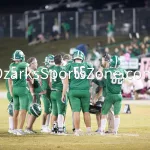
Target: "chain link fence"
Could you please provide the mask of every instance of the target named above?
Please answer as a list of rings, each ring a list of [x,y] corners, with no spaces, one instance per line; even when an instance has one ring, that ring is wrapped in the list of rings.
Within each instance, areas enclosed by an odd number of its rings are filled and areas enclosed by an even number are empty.
[[[112,22],[115,26],[115,34],[118,35],[128,35],[128,34],[133,32],[137,32],[141,34],[149,34],[150,32],[150,9],[142,8],[139,8],[135,9],[118,9],[110,11],[99,11],[101,10],[86,12],[45,12],[41,13],[38,11],[27,12],[24,14],[15,14],[5,15],[1,14],[0,17],[0,38],[5,37],[27,37],[26,28],[27,30],[28,23],[32,23],[34,28],[34,36],[35,38],[38,34],[42,33],[46,36],[50,36],[52,34],[53,26],[57,23],[59,27],[59,31],[62,37],[63,35],[64,37],[64,32],[62,26],[62,22],[67,22],[70,26],[70,30],[69,30],[71,37],[76,37],[76,38],[84,36],[102,36],[106,35],[106,31],[107,25],[108,22]]]

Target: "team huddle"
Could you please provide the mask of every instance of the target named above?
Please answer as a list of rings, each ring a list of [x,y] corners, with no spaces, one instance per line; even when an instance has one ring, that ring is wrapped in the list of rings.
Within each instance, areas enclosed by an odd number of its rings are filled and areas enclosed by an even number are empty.
[[[99,100],[103,104],[96,115],[98,127],[97,133],[101,135],[108,133],[117,134],[120,122],[119,114],[121,109],[122,96],[121,93],[121,87],[126,74],[123,69],[119,68],[120,62],[118,56],[111,56],[108,54],[104,54],[101,60],[101,67],[93,72],[88,68],[95,68],[86,61],[84,53],[78,49],[76,49],[72,56],[68,54],[62,55],[59,54],[55,56],[51,54],[45,57],[44,65],[39,67],[36,57],[30,57],[26,62],[24,53],[20,50],[15,51],[12,56],[12,62],[9,67],[9,72],[7,75],[6,85],[7,89],[7,97],[10,103],[8,107],[9,117],[9,128],[8,132],[15,135],[35,134],[33,126],[36,122],[36,118],[42,114],[41,132],[60,135],[67,135],[65,123],[66,121],[66,113],[67,107],[69,103],[72,111],[72,122],[74,135],[79,136],[83,134],[82,130],[80,128],[80,113],[82,109],[85,126],[87,130],[86,135],[92,135],[90,112],[90,102],[94,107]],[[108,75],[98,78],[95,76],[94,72],[101,72]],[[94,84],[97,86],[94,96],[92,96],[92,88]],[[106,125],[106,118],[108,121],[108,131],[105,131]],[[43,103],[44,110],[41,109],[41,100]],[[26,126],[24,131],[24,125]]]

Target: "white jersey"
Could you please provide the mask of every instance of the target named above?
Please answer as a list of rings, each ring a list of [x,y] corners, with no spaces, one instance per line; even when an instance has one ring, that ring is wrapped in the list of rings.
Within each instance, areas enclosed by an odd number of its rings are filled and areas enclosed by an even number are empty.
[[[136,91],[144,88],[144,85],[142,79],[136,80],[138,79],[132,79],[132,83],[134,87],[135,92]]]

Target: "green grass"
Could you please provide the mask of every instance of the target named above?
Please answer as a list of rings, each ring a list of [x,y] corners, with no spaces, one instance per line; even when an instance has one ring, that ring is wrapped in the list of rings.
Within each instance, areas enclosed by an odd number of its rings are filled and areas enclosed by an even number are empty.
[[[8,102],[6,99],[0,101],[1,105],[0,106],[1,113],[0,114],[0,150],[56,150],[92,150],[100,150],[98,149],[107,150],[142,150],[146,150],[150,149],[150,116],[149,114],[150,110],[149,106],[131,105],[132,114],[121,114],[121,123],[118,136],[109,135],[105,136],[96,135],[76,137],[72,135],[64,136],[60,136],[44,134],[40,134],[41,122],[41,115],[35,123],[34,129],[39,132],[35,135],[28,135],[20,137],[21,136],[14,136],[7,133],[8,125],[8,115],[6,110]],[[72,126],[71,113],[70,109],[68,106],[66,122],[67,132],[71,133]],[[94,132],[97,128],[95,116],[91,114],[92,122],[92,129]],[[83,121],[83,117],[81,120],[81,127],[85,132],[85,127]],[[133,136],[138,135],[140,136]]]
[[[17,49],[22,49],[25,54],[27,59],[32,56],[37,57],[40,66],[44,60],[45,56],[50,53],[55,54],[61,52],[63,52],[68,53],[70,48],[73,47],[77,46],[77,45],[82,43],[85,44],[90,44],[91,47],[94,47],[99,40],[102,44],[102,45],[106,45],[106,38],[104,37],[95,37],[97,38],[89,37],[84,37],[82,38],[67,40],[65,40],[55,41],[43,44],[39,44],[34,46],[29,46],[27,45],[27,41],[24,39],[19,38],[15,39],[0,39],[0,57],[1,55],[0,64],[0,68],[3,69],[8,69],[8,67],[10,63],[10,59],[12,55],[13,52]],[[116,37],[117,44],[118,43],[123,42],[129,40],[127,37]]]
[[[39,65],[43,65],[42,63],[44,60],[45,56],[46,56],[49,54],[54,54],[62,52],[68,53],[70,49],[70,48],[75,47],[79,44],[83,43],[84,44],[88,44],[92,47],[91,48],[95,46],[98,41],[99,41],[103,44],[101,45],[104,46],[107,44],[107,40],[106,37],[95,37],[97,38],[89,37],[88,37],[77,38],[79,39],[74,38],[69,40],[65,40],[53,41],[48,43],[42,44],[38,44],[34,46],[28,46],[27,44],[27,40],[26,40],[23,38],[19,38],[7,39],[9,38],[0,39],[0,62],[0,69],[2,69],[3,71],[3,77],[4,75],[4,70],[9,70],[8,69],[9,67],[9,64],[11,63],[11,59],[13,52],[17,49],[22,49],[26,56],[26,60],[30,57],[36,57]],[[116,44],[122,42],[128,41],[129,40],[128,37],[116,37]],[[5,80],[0,79],[0,90],[3,90],[5,86],[4,81]],[[113,49],[113,47],[110,48]],[[110,44],[109,46],[111,46]],[[116,46],[115,44],[114,46]]]

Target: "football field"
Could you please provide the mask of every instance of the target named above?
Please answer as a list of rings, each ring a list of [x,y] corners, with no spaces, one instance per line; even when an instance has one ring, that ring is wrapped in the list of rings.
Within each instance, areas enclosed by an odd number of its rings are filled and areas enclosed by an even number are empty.
[[[0,118],[0,150],[58,150],[99,150],[97,149],[106,150],[146,150],[150,149],[150,101],[145,103],[138,102],[138,101],[130,104],[131,110],[131,114],[121,114],[121,123],[118,135],[117,136],[111,135],[106,135],[102,136],[94,133],[97,128],[96,120],[95,115],[91,115],[92,121],[92,129],[94,134],[90,136],[86,135],[86,134],[82,136],[78,137],[73,136],[72,131],[72,126],[71,111],[69,106],[67,112],[66,125],[69,135],[65,136],[52,135],[48,134],[44,134],[40,133],[41,123],[41,117],[39,117],[35,123],[34,129],[39,133],[33,135],[17,136],[7,133],[8,127],[8,116],[7,109],[8,101],[5,99],[0,99],[0,111],[1,109]],[[82,118],[81,121],[81,129],[85,131],[85,127]],[[124,103],[123,106],[124,108]]]

